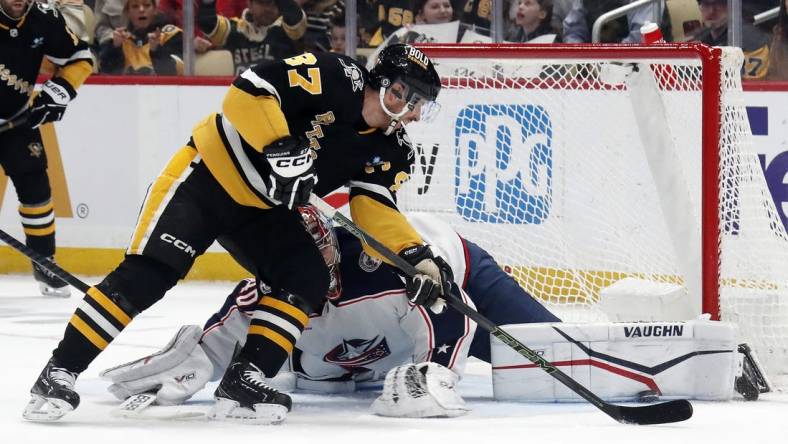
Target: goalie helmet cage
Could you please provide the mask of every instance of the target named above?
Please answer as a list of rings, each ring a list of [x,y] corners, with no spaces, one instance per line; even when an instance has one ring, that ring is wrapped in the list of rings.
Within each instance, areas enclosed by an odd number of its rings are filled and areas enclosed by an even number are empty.
[[[743,339],[752,345],[773,377],[788,370],[788,238],[766,184],[760,161],[753,148],[740,81],[741,51],[735,48],[712,48],[701,44],[621,45],[424,45],[419,47],[434,61],[444,83],[439,100],[443,109],[436,121],[408,126],[417,161],[411,178],[397,194],[402,209],[432,213],[450,223],[459,233],[490,251],[498,263],[529,292],[557,311],[566,320],[596,320],[601,290],[627,277],[679,289],[693,304],[694,312],[737,323]]]

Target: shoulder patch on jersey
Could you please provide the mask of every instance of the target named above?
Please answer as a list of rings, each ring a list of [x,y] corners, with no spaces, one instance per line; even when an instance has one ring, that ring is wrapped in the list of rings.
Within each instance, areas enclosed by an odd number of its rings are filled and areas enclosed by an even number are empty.
[[[338,58],[339,62],[343,67],[344,75],[349,78],[352,84],[353,92],[360,91],[363,89],[364,83],[363,76],[360,68],[354,64],[347,64],[342,58]]]
[[[408,135],[405,129],[403,128],[399,128],[395,133],[398,144],[403,147],[412,148],[412,145]]]
[[[362,251],[359,257],[358,266],[364,271],[368,273],[375,272],[380,266],[383,260],[368,255],[367,253]]]

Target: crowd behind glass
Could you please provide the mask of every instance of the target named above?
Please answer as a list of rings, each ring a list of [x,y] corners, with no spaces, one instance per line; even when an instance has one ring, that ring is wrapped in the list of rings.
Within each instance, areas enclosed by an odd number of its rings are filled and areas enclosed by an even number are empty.
[[[561,43],[637,43],[641,41],[640,28],[645,22],[657,22],[667,42],[698,41],[717,46],[739,45],[745,53],[744,77],[748,79],[788,80],[788,25],[787,0],[382,0],[195,0],[191,3],[181,0],[54,0],[74,32],[93,46],[99,73],[149,75],[233,75],[264,59],[287,57],[306,51],[328,51],[344,53],[363,61],[373,56],[375,50],[394,41],[417,43],[527,42],[544,44]]]

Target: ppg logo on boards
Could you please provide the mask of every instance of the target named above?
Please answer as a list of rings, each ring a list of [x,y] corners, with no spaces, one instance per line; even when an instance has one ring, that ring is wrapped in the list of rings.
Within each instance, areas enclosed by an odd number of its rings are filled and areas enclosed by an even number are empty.
[[[534,105],[483,105],[469,105],[459,112],[455,125],[455,199],[457,212],[465,219],[472,222],[523,224],[541,224],[549,215],[552,198],[552,146],[553,134],[551,118],[543,107]]]

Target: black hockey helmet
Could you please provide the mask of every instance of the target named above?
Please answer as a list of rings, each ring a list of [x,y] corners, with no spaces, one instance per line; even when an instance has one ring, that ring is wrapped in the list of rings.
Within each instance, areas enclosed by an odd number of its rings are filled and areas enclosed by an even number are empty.
[[[370,72],[370,84],[377,88],[387,88],[394,82],[398,80],[429,101],[435,101],[441,89],[441,80],[431,60],[418,49],[410,45],[398,43],[388,46],[381,51],[374,66]]]
[[[422,103],[422,119],[429,120],[430,116],[435,114],[439,108],[435,102],[441,88],[441,81],[432,61],[420,50],[410,45],[398,43],[387,46],[379,54],[376,62],[369,74],[369,85],[380,90],[380,102],[384,110],[393,120],[387,134],[391,132],[400,118],[407,112]],[[395,83],[401,84],[404,88],[404,95],[403,100],[408,104],[401,112],[395,113],[387,109],[383,102],[385,91]]]

